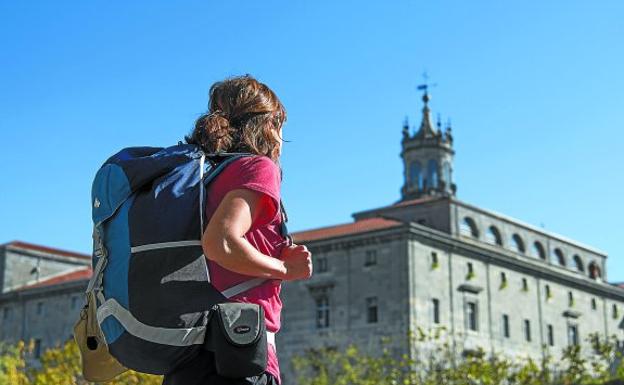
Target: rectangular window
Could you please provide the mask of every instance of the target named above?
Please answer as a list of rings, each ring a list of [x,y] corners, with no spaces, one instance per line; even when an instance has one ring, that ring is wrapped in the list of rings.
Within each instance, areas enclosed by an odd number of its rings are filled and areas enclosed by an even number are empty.
[[[510,330],[509,321],[509,317],[507,314],[503,314],[502,319],[502,325],[503,333],[503,337],[508,338],[510,337]]]
[[[474,278],[475,276],[475,275],[472,262],[467,262],[467,266],[466,264],[467,269],[467,273],[465,278],[466,280],[470,280]]]
[[[73,296],[72,298],[71,296],[71,309],[73,310],[77,308],[79,299],[77,296]]]
[[[33,350],[33,354],[35,358],[40,358],[41,354],[41,339],[35,339],[34,344]]]
[[[432,301],[432,309],[433,323],[438,324],[440,323],[440,310],[439,301],[437,298],[433,298]]]
[[[549,285],[545,285],[545,290],[546,300],[550,300],[548,299],[552,298],[552,295],[551,290]]]
[[[3,310],[3,314],[2,317],[4,321],[5,321],[9,320],[11,312],[11,309],[9,307],[5,307]]]
[[[575,324],[568,324],[568,344],[571,345],[578,345],[579,342],[578,337],[578,326]]]
[[[317,307],[316,311],[317,315],[316,320],[317,318],[316,327],[320,329],[329,327],[329,301],[328,296],[324,295],[317,298],[316,303],[316,307]]]
[[[438,263],[438,257],[436,252],[431,252],[431,264],[433,265],[437,265]]]
[[[547,327],[547,333],[548,343],[550,346],[554,346],[554,332],[552,324],[548,324]]]
[[[524,328],[525,340],[529,342],[531,341],[531,335],[530,324],[530,320],[526,319],[524,321]]]
[[[326,257],[321,257],[317,259],[318,265],[318,272],[327,272],[328,270],[328,262]]]
[[[466,312],[467,328],[470,330],[477,331],[478,329],[477,309],[477,305],[476,302],[469,301],[466,305]]]
[[[377,323],[378,321],[378,312],[377,297],[370,297],[366,299],[367,313],[367,322],[370,323]]]
[[[44,306],[43,302],[38,302],[36,306],[36,314],[39,315],[43,315],[44,310]]]
[[[377,264],[377,251],[375,250],[367,250],[365,256],[365,266],[372,266]]]

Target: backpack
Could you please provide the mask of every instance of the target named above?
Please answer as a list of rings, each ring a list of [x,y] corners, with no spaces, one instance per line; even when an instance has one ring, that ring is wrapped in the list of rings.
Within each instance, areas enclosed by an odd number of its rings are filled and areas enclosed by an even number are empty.
[[[90,338],[106,346],[110,355],[124,367],[145,373],[166,374],[197,355],[203,347],[210,329],[208,324],[211,308],[216,304],[228,302],[228,298],[262,284],[267,279],[255,278],[241,283],[221,292],[211,284],[207,262],[201,245],[201,237],[207,223],[204,204],[209,183],[232,161],[252,154],[205,154],[198,146],[180,143],[167,148],[145,147],[125,148],[107,160],[97,173],[92,186],[93,252],[93,275],[87,288],[87,298],[94,298],[100,332]],[[287,219],[280,201],[283,222]],[[283,235],[287,237],[287,229],[283,223]],[[267,332],[270,341],[275,336]]]

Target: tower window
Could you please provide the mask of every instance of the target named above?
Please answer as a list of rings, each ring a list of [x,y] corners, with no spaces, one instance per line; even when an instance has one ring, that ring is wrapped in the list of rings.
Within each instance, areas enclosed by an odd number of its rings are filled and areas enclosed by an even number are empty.
[[[419,190],[423,190],[423,182],[422,167],[419,161],[413,161],[410,165],[409,181],[411,186]]]
[[[316,320],[317,320],[316,325],[317,329],[321,329],[329,327],[330,318],[329,317],[329,299],[327,295],[322,295],[316,299],[316,311],[317,315]]]
[[[616,304],[613,304],[612,307],[612,318],[616,319],[619,315],[618,308]]]
[[[495,245],[502,246],[502,238],[500,233],[498,229],[494,226],[490,226],[487,231],[486,234],[486,241],[491,244]]]
[[[554,333],[553,326],[552,324],[548,324],[547,327],[547,335],[548,343],[550,346],[554,346]]]
[[[597,308],[597,303],[595,298],[592,298],[591,301],[591,306],[592,310],[596,310]]]
[[[438,164],[436,160],[431,158],[428,162],[427,167],[427,188],[437,188],[438,184]]]
[[[534,257],[544,260],[546,259],[546,255],[545,250],[543,246],[539,241],[535,241],[533,244],[533,253]]]
[[[530,320],[526,319],[524,319],[524,330],[525,340],[530,343],[531,339]]]
[[[524,291],[528,291],[528,282],[526,278],[522,278],[522,290]]]
[[[377,297],[370,297],[366,299],[367,311],[367,322],[370,323],[377,323],[378,321],[378,312]]]
[[[479,238],[479,233],[478,228],[474,220],[470,217],[465,217],[461,223],[460,224],[460,234],[466,236],[472,237],[475,238]]]
[[[546,300],[548,300],[553,297],[552,296],[551,290],[549,285],[545,285],[545,292]]]
[[[568,293],[568,305],[569,307],[573,307],[574,305],[574,299],[573,294],[570,290]]]
[[[442,170],[443,174],[442,177],[445,183],[445,186],[447,186],[447,189],[450,188],[452,182],[451,175],[451,167],[449,162],[445,162],[444,161]]]
[[[520,235],[516,234],[513,234],[512,239],[511,246],[512,244],[512,250],[519,253],[525,253],[525,246],[523,241]]]
[[[365,266],[372,266],[377,264],[377,251],[375,250],[368,250],[366,251],[365,260]]]
[[[433,298],[432,301],[432,313],[433,323],[438,324],[440,323],[440,306],[439,301],[437,298]]]
[[[502,321],[503,337],[508,338],[510,337],[510,332],[509,317],[507,314],[503,314],[502,317]]]

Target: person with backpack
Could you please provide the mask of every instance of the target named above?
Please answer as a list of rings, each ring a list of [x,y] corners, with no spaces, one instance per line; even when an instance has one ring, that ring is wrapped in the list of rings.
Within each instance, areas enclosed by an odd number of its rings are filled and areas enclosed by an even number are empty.
[[[259,375],[238,380],[219,376],[215,370],[213,353],[206,349],[190,362],[164,376],[163,385],[189,385],[248,384],[281,385],[280,373],[274,336],[279,331],[282,303],[279,296],[282,280],[309,279],[312,273],[311,254],[304,245],[296,245],[283,235],[284,215],[280,195],[281,170],[279,163],[282,145],[282,127],[286,119],[286,110],[272,89],[247,74],[218,81],[210,87],[208,112],[199,117],[190,135],[186,137],[186,143],[200,146],[205,153],[249,153],[254,155],[239,158],[228,164],[210,183],[206,197],[206,215],[209,219],[202,237],[202,245],[212,285],[221,291],[254,277],[266,278],[266,282],[228,299],[232,301],[260,304],[264,311],[266,329],[273,338],[269,338],[267,367],[265,372]]]

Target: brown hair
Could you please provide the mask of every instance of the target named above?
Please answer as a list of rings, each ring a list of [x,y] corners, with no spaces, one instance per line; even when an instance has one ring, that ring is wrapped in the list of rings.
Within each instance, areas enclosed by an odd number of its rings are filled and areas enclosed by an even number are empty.
[[[274,92],[269,87],[248,75],[232,77],[215,83],[210,87],[209,98],[209,111],[198,118],[190,135],[185,137],[187,143],[199,145],[206,153],[227,152],[249,152],[260,155],[265,155],[277,162],[279,156],[280,144],[276,136],[286,119],[286,112],[282,104]]]

